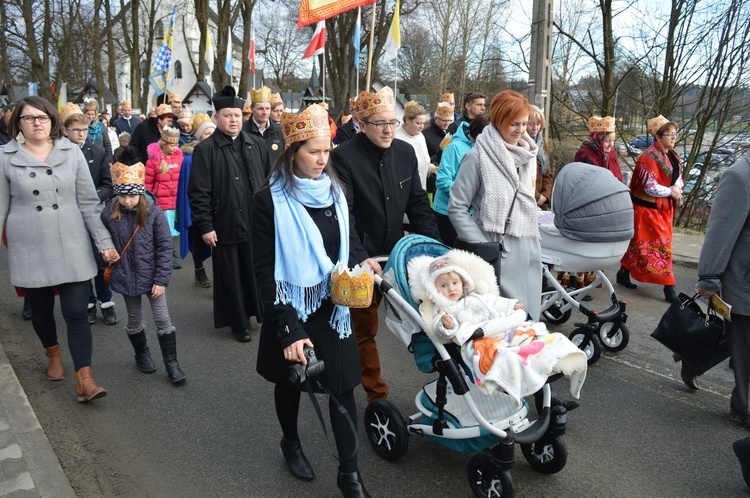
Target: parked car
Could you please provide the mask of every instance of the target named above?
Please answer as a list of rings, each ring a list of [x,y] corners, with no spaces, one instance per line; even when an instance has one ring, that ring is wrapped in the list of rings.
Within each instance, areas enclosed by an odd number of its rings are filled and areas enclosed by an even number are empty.
[[[629,144],[630,145],[641,149],[646,148],[653,144],[654,139],[651,135],[647,134],[638,134],[635,139],[630,141]]]
[[[743,132],[737,134],[731,141],[731,143],[737,146],[741,147],[745,147],[750,146],[750,132]]]
[[[616,151],[619,156],[627,156],[629,155],[635,157],[639,156],[641,154],[641,150],[629,144],[621,142],[615,142],[614,146]]]

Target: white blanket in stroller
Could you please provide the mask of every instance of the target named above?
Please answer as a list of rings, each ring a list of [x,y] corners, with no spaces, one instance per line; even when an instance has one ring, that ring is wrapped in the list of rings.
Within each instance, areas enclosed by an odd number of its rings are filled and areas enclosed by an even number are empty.
[[[570,393],[577,399],[586,376],[587,362],[585,353],[579,349],[566,337],[559,333],[548,333],[543,323],[525,322],[508,333],[494,337],[485,337],[461,343],[462,358],[473,371],[475,383],[485,389],[489,394],[499,389],[513,397],[520,406],[522,398],[534,393],[542,388],[549,376],[560,373],[570,377]],[[435,258],[430,256],[420,256],[411,259],[407,265],[408,280],[413,300],[418,302],[424,330],[434,342],[445,342],[434,330],[435,317],[438,312],[435,305],[437,291],[428,277],[428,267]],[[481,294],[500,295],[492,266],[475,255],[461,250],[452,250],[446,254],[474,280],[470,283],[471,291]]]

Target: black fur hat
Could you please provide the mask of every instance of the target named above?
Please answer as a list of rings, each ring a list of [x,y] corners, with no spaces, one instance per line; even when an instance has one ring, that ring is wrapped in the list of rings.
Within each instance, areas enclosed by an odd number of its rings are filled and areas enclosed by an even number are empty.
[[[232,86],[227,85],[220,91],[213,95],[212,100],[215,110],[218,110],[226,108],[237,108],[242,109],[245,103],[245,101],[237,96],[236,91]]]

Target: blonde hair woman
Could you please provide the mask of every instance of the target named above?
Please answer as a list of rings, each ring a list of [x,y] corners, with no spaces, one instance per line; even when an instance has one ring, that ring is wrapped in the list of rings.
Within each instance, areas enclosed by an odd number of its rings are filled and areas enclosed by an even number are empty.
[[[424,135],[421,133],[427,121],[427,114],[423,106],[415,101],[411,101],[406,104],[403,118],[404,120],[400,127],[396,130],[395,137],[410,144],[414,150],[417,158],[420,181],[423,189],[427,188],[427,177],[438,170],[430,163],[430,157]]]

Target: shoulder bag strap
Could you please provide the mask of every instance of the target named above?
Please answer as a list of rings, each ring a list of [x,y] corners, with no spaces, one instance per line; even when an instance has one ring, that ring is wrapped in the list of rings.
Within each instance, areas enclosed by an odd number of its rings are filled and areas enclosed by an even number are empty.
[[[141,225],[137,225],[130,238],[127,242],[123,248],[123,249],[120,254],[120,259],[119,259],[114,263],[109,266],[112,268],[116,267],[119,262],[120,262],[123,255],[127,250],[130,244],[138,231]]]

